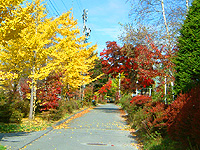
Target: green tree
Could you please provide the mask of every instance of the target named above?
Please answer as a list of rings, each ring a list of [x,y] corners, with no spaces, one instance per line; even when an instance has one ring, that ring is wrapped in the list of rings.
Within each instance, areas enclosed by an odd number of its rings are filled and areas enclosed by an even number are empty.
[[[188,14],[180,31],[180,35],[178,39],[178,48],[177,57],[174,59],[176,72],[175,76],[176,82],[175,80],[176,86],[176,92],[179,93],[182,91],[184,93],[190,90],[191,88],[200,83],[200,32],[200,4],[200,0],[194,0],[191,7],[190,8]]]

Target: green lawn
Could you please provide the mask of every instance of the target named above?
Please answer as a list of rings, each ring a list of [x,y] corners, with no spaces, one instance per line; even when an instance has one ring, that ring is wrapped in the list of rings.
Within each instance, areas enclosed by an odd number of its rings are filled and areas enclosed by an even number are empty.
[[[0,146],[0,150],[6,150],[6,147],[5,147],[1,145]]]

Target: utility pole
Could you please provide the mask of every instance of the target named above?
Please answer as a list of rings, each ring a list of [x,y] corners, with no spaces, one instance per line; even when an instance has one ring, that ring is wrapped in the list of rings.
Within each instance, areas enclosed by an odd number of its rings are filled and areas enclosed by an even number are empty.
[[[88,16],[88,11],[89,10],[85,9],[84,8],[82,17],[83,19],[83,33],[85,36],[84,44],[85,43],[89,42],[87,41],[89,38],[91,31],[91,29],[86,26],[87,18],[88,20],[87,14]],[[84,82],[82,86],[81,84],[80,90],[81,94],[80,92],[81,98],[81,100],[83,104],[84,90],[85,87]],[[83,74],[84,76],[84,73]]]
[[[88,20],[87,14],[88,16],[88,11],[89,10],[85,9],[84,8],[82,17],[83,19],[83,34],[84,34],[86,38],[85,37],[84,43],[87,43],[87,41],[89,38],[91,31],[91,29],[86,26],[87,18]]]

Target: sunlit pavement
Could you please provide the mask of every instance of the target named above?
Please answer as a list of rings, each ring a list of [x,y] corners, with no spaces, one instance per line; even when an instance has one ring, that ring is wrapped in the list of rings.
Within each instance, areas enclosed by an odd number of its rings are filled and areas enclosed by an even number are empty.
[[[80,150],[102,150],[106,149],[113,150],[136,150],[138,147],[134,146],[136,142],[134,138],[129,131],[124,130],[127,126],[125,121],[121,118],[119,108],[113,104],[107,104],[105,105],[101,105],[89,111],[91,112],[85,114],[81,117],[70,121],[66,127],[66,125],[60,126],[60,129],[56,129],[52,130],[43,136],[36,140],[25,146],[24,149],[31,150]],[[20,143],[15,136],[15,144]],[[13,145],[12,147],[17,149],[18,147]],[[11,137],[6,140],[10,140],[13,138]],[[28,138],[28,136],[24,135],[26,137]],[[39,132],[35,133],[36,134]]]

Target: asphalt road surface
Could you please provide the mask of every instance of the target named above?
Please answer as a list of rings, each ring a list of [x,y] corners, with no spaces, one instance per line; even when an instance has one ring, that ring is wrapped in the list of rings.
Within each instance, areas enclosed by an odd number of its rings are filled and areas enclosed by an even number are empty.
[[[107,104],[105,105],[101,105],[91,110],[87,113],[80,117],[70,121],[65,128],[51,130],[36,140],[34,140],[24,147],[23,149],[32,150],[105,150],[137,150],[137,147],[135,146],[136,142],[134,138],[129,131],[123,129],[127,128],[126,123],[122,118],[120,114],[119,108],[113,104]],[[22,140],[27,140],[32,135],[26,136],[21,135],[20,138],[25,138]],[[17,135],[14,142],[20,142],[20,140],[17,140]],[[33,133],[32,138],[34,137],[34,134],[38,134],[41,132],[36,132],[38,133]],[[7,138],[7,141],[12,140],[12,138]],[[17,145],[14,145],[15,147],[17,150]],[[4,138],[4,139],[6,143],[6,138]]]

